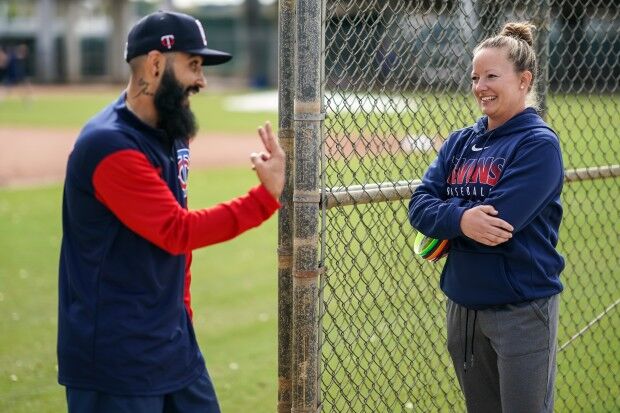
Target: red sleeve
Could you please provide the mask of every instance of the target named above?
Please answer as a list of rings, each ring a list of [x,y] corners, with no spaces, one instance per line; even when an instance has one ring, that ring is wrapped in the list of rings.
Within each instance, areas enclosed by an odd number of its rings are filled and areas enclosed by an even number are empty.
[[[205,209],[189,211],[181,207],[168,187],[144,154],[136,150],[122,150],[109,155],[100,162],[93,175],[93,184],[97,199],[110,209],[123,224],[144,238],[170,253],[176,255],[187,253],[194,249],[228,240],[260,224],[271,216],[281,205],[262,185],[253,188],[245,195],[224,203]]]

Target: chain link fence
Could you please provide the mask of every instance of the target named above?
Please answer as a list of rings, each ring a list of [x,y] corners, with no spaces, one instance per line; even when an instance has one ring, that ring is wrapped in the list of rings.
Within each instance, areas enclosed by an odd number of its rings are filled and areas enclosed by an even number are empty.
[[[498,32],[505,22],[529,20],[538,26],[536,47],[541,65],[539,93],[542,97],[544,115],[561,140],[567,179],[562,196],[564,215],[558,248],[566,259],[560,318],[556,411],[620,412],[620,192],[620,1],[536,0],[514,2],[491,0],[435,1],[373,0],[324,0],[322,21],[323,63],[323,96],[322,159],[318,165],[321,193],[318,310],[317,406],[324,412],[423,412],[465,411],[464,402],[446,349],[445,298],[438,285],[443,260],[434,265],[415,256],[413,249],[414,232],[407,220],[407,206],[410,194],[450,132],[472,124],[481,115],[469,90],[472,50],[479,41]],[[303,350],[293,345],[292,352]]]

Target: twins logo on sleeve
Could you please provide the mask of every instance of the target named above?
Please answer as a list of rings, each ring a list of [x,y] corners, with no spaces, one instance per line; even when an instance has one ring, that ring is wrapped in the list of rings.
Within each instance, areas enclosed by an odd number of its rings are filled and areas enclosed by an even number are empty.
[[[190,156],[189,149],[185,148],[177,149],[177,163],[178,177],[180,186],[183,191],[184,198],[187,198],[188,184],[189,170]]]

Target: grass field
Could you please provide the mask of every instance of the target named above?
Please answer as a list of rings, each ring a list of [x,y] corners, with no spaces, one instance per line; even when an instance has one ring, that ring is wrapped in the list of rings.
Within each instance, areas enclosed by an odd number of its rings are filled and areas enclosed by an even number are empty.
[[[415,258],[412,251],[414,232],[407,224],[406,201],[330,209],[327,214],[326,280],[323,352],[325,374],[323,381],[325,411],[407,411],[403,406],[412,402],[419,411],[463,411],[449,359],[444,349],[445,335],[443,311],[446,300],[437,288],[441,264],[434,265]],[[616,205],[620,195],[620,178],[601,181],[568,184],[563,191],[565,212],[558,249],[566,258],[566,268],[562,275],[565,290],[562,295],[559,335],[560,344],[564,343],[620,297],[620,271],[617,239],[620,232],[620,211]],[[617,374],[620,369],[620,310],[616,308],[558,355],[557,412],[615,412],[620,408],[619,381]]]
[[[328,373],[323,378],[325,411],[407,411],[407,405],[414,411],[464,411],[444,346],[443,309],[444,299],[437,289],[440,268],[412,258],[413,231],[408,228],[405,203],[347,207],[327,212],[326,280],[324,328],[323,367]],[[562,295],[559,341],[564,343],[620,297],[620,259],[618,254],[620,178],[601,181],[567,184],[563,190],[564,214],[559,249],[566,259],[566,269],[562,276],[566,291]],[[620,371],[620,310],[617,306],[597,324],[577,339],[558,356],[557,411],[614,412],[620,410],[620,381],[615,372]],[[620,164],[620,140],[616,132],[620,127],[618,96],[555,95],[549,98],[549,121],[560,137],[565,168]],[[341,139],[362,140],[372,132],[385,137],[423,134],[446,137],[451,125],[468,125],[476,116],[470,98],[461,95],[425,96],[417,96],[416,111],[384,116],[353,116],[344,111],[325,120],[328,133]],[[419,178],[435,155],[431,152],[373,156],[353,151],[344,159],[328,160],[324,166],[326,185],[330,187]]]
[[[56,384],[56,358],[55,354],[57,295],[57,272],[60,235],[60,215],[61,187],[57,185],[38,189],[0,190],[0,314],[0,413],[62,412],[64,408],[64,395],[61,387]],[[276,220],[272,219],[263,226],[231,242],[197,251],[194,260],[193,303],[197,333],[225,413],[246,411],[267,412],[275,409],[277,380],[276,363],[277,337]],[[245,192],[254,181],[251,171],[227,169],[207,172],[192,172],[190,187],[191,193],[191,207],[207,206]]]
[[[322,387],[326,411],[364,411],[362,406],[373,406],[376,412],[460,410],[462,405],[443,347],[443,298],[437,287],[438,269],[420,261],[411,254],[411,231],[406,221],[405,202],[331,210],[327,216],[326,276]],[[56,382],[57,272],[60,235],[60,184],[40,188],[0,190],[0,413],[61,412],[64,408],[64,391]],[[193,268],[193,302],[197,335],[216,386],[224,412],[275,412],[277,397],[277,334],[276,223],[274,219],[234,241],[195,252]],[[565,213],[559,250],[568,258],[563,278],[566,288],[562,298],[560,342],[564,342],[620,296],[620,265],[618,253],[620,178],[566,185],[563,196]],[[557,412],[614,412],[620,410],[620,312],[617,308],[559,355]],[[561,137],[567,167],[620,163],[619,117],[616,97],[559,96],[550,101],[550,116]],[[117,95],[111,92],[96,95],[38,96],[28,109],[16,99],[0,104],[0,126],[35,126],[43,128],[75,128]],[[411,123],[413,129],[445,133],[443,124],[471,115],[466,102],[450,97],[418,96],[419,112],[379,123],[354,117],[343,118],[340,133],[349,130],[393,129]],[[327,169],[329,185],[336,185],[417,177],[433,155],[392,158],[372,157],[331,163]],[[251,171],[236,169],[193,171],[190,176],[190,207],[198,209],[243,193],[256,181]],[[237,133],[251,131],[266,118],[275,121],[275,113],[239,114],[225,111],[223,101],[230,94],[216,93],[196,96],[193,109],[204,118],[203,131]]]
[[[362,216],[377,218],[378,213],[394,218],[395,242],[380,248],[388,258],[380,261],[371,252],[369,262],[358,262],[359,274],[331,271],[332,296],[347,296],[343,308],[331,299],[332,305],[343,311],[324,320],[327,331],[333,332],[333,324],[350,333],[350,345],[324,346],[328,367],[336,374],[324,377],[326,397],[338,395],[338,388],[353,390],[351,378],[377,371],[376,360],[384,360],[386,353],[357,353],[374,332],[379,331],[375,350],[395,332],[400,338],[387,347],[410,356],[413,361],[406,359],[391,384],[402,382],[399,398],[414,401],[416,396],[409,391],[437,379],[440,363],[441,302],[436,289],[437,274],[410,256],[399,264],[397,251],[407,250],[407,229],[403,229],[404,212],[395,207],[371,211],[369,206],[352,214],[345,225],[342,215],[338,220],[347,243],[354,250],[374,251],[373,241],[358,230],[347,232]],[[61,187],[0,191],[0,332],[0,412],[62,412],[64,402],[62,388],[55,383],[56,285],[60,222],[59,206]],[[225,412],[273,412],[276,398],[276,332],[275,219],[264,226],[228,243],[198,251],[195,256],[193,289],[196,328]],[[620,291],[617,258],[610,246],[599,245],[604,260],[595,262],[596,272],[588,271],[592,266],[589,258],[569,252],[585,249],[589,231],[606,240],[618,233],[618,213],[612,203],[619,195],[617,181],[612,185],[598,185],[595,190],[609,199],[598,206],[581,198],[582,208],[601,212],[586,218],[577,213],[569,215],[563,225],[570,228],[561,249],[570,258],[564,277],[567,289],[563,296],[562,343],[593,318],[601,304],[613,300]],[[569,401],[558,400],[560,406],[570,407],[575,398],[580,399],[582,411],[614,411],[605,407],[618,406],[613,372],[620,371],[619,317],[613,313],[559,357],[558,393]],[[191,207],[208,205],[243,192],[252,181],[251,174],[240,169],[191,173]],[[377,289],[380,283],[387,292],[392,287],[391,299],[382,294],[374,301],[366,289]],[[339,368],[342,361],[352,363],[351,357],[368,361],[346,371]],[[360,394],[359,389],[377,389],[378,384],[362,381],[353,394]],[[328,354],[352,350],[345,360]],[[571,197],[583,196],[585,188],[570,190]],[[384,282],[373,276],[373,271],[385,271]],[[450,389],[448,376],[444,376],[442,390]],[[437,388],[437,404],[447,406]],[[329,256],[337,257],[339,252],[328,253],[328,264],[334,265]],[[354,239],[368,239],[363,245],[356,245]],[[360,277],[371,277],[372,283],[362,283]],[[427,336],[426,331],[434,331],[435,337]],[[616,225],[605,226],[607,218]],[[382,386],[390,390],[390,384],[383,382]],[[380,365],[389,370],[389,362]],[[421,359],[411,354],[425,354]],[[594,404],[588,395],[594,393]],[[452,396],[458,403],[458,393]]]
[[[554,95],[549,98],[549,121],[561,139],[567,168],[618,163],[620,144],[616,131],[620,130],[620,117],[612,108],[617,107],[618,95]],[[356,139],[363,135],[374,134],[381,136],[390,135],[401,137],[411,133],[447,137],[450,131],[471,123],[479,114],[471,97],[460,93],[438,95],[424,94],[403,97],[408,99],[411,110],[384,116],[374,113],[358,113],[354,116],[349,115],[345,108],[328,107],[328,114],[326,124],[330,134],[344,134],[351,139]],[[105,105],[116,99],[121,91],[119,86],[119,90],[107,89],[100,93],[43,94],[35,96],[29,105],[14,97],[0,103],[0,126],[16,126],[48,128],[79,128]],[[255,128],[267,119],[276,124],[277,114],[271,111],[257,112],[232,112],[227,109],[227,98],[239,96],[244,92],[227,92],[207,90],[192,98],[192,104],[203,133],[254,133]],[[365,160],[372,163],[372,157]]]
[[[86,121],[108,104],[116,100],[122,91],[122,86],[117,90],[112,86],[97,93],[87,91],[68,93],[35,93],[30,103],[25,103],[16,96],[12,96],[8,99],[0,102],[0,126],[12,126],[51,128],[65,128],[80,129]],[[278,115],[273,111],[257,112],[230,112],[226,106],[226,99],[243,93],[212,91],[206,90],[193,97],[191,101],[192,107],[197,116],[201,132],[212,133],[253,133],[258,125],[262,125],[265,120],[271,120],[274,125]]]

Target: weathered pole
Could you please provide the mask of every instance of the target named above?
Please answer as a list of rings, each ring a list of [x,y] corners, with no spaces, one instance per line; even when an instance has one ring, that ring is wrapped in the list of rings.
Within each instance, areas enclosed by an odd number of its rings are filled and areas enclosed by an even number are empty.
[[[534,47],[538,58],[539,69],[537,86],[537,90],[539,98],[540,110],[541,116],[546,119],[548,109],[547,104],[547,98],[549,87],[549,71],[548,67],[549,57],[549,37],[551,20],[550,15],[550,9],[549,0],[540,0],[540,5],[539,9],[533,18],[533,22],[537,28]]]
[[[294,70],[295,60],[295,13],[294,0],[279,0],[279,61],[278,74],[279,96],[279,139],[286,156],[286,172],[285,186],[280,199],[281,206],[279,213],[278,242],[278,400],[277,409],[278,413],[290,413],[292,407],[291,384],[292,350],[292,328],[293,296],[292,292],[293,232],[293,187],[294,165],[294,110],[295,74]]]
[[[322,36],[322,0],[297,0],[296,55],[296,87],[294,108],[295,132],[294,192],[293,197],[294,212],[293,267],[293,341],[292,364],[292,413],[315,413],[318,407],[318,370],[318,323],[317,325],[319,266],[318,258],[319,236],[320,186],[319,176],[321,127],[323,119],[322,110],[321,76]]]
[[[57,58],[54,43],[55,36],[53,30],[53,24],[49,24],[54,20],[56,13],[56,1],[48,0],[40,0],[37,7],[38,27],[36,38],[36,48],[35,52],[38,57],[37,61],[36,74],[38,78],[47,83],[56,80],[57,74]]]

